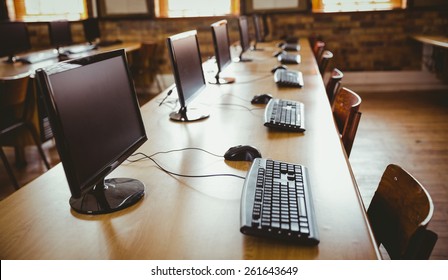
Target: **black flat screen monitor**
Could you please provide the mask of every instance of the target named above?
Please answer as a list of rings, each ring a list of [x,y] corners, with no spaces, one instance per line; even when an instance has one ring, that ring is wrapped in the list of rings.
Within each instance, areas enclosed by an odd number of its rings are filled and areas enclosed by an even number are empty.
[[[86,41],[92,44],[99,40],[101,36],[98,19],[96,18],[89,18],[85,20],[83,20],[83,25],[84,33]]]
[[[58,49],[61,47],[66,46],[73,44],[71,32],[70,24],[68,21],[62,20],[60,21],[52,21],[48,23],[49,29],[50,41],[52,46]]]
[[[170,119],[178,121],[193,121],[205,118],[209,116],[208,112],[205,111],[198,108],[191,108],[187,112],[187,106],[203,91],[206,86],[204,75],[202,67],[202,62],[196,30],[192,30],[186,32],[180,33],[167,38],[168,49],[171,62],[180,104],[181,108],[178,112],[174,112],[170,114]]]
[[[77,212],[89,214],[97,214],[113,212],[127,207],[137,202],[144,194],[144,184],[137,180],[128,178],[105,178],[140,146],[144,143],[147,139],[132,79],[129,73],[124,49],[105,53],[59,63],[37,71],[37,80],[45,101],[58,150],[71,192],[70,205]]]
[[[2,42],[0,44],[0,57],[8,56],[8,59],[4,62],[11,63],[15,62],[17,58],[15,56],[16,54],[30,50],[31,48],[28,31],[26,23],[22,22],[12,22],[7,21],[3,22],[0,22],[0,37]]]
[[[222,84],[233,83],[236,79],[232,77],[220,77],[220,73],[232,62],[231,58],[229,37],[228,35],[227,20],[222,20],[212,24],[211,27],[212,34],[214,45],[215,55],[217,63],[218,70],[216,76],[215,75],[216,80],[210,83]]]
[[[249,37],[248,28],[247,17],[245,16],[240,16],[238,21],[239,23],[240,41],[241,49],[242,49],[239,57],[239,61],[242,62],[248,62],[253,60],[245,58],[242,57],[245,52],[250,49],[250,41]]]
[[[265,41],[264,36],[265,38],[264,31],[263,22],[262,17],[261,19],[259,15],[254,14],[253,16],[253,20],[255,33],[255,39],[254,50],[262,50],[259,48],[257,48],[257,43],[263,42]]]

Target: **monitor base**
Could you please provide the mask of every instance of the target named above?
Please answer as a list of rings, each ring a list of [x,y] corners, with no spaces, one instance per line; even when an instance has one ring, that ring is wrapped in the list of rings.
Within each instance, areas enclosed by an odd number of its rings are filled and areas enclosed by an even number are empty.
[[[231,77],[228,77],[218,78],[217,77],[213,80],[208,82],[211,84],[230,84],[235,82],[235,78]]]
[[[236,62],[249,62],[254,61],[252,59],[239,57],[239,58],[234,61]]]
[[[99,183],[92,189],[82,194],[81,198],[70,198],[70,204],[73,210],[82,214],[93,214],[93,215],[110,213],[124,209],[138,202],[144,195],[144,184],[137,180],[129,178],[113,178],[111,179],[106,179]]]
[[[184,122],[188,122],[195,121],[207,118],[209,117],[209,113],[204,109],[194,108],[187,112],[187,108],[186,107],[182,107],[178,112],[172,112],[170,115],[170,119],[176,121]]]

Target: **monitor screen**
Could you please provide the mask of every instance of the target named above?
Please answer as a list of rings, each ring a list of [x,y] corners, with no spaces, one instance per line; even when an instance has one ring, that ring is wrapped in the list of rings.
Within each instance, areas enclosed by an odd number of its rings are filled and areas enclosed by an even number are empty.
[[[98,39],[100,39],[100,32],[99,23],[97,18],[89,18],[85,20],[83,20],[83,26],[85,37],[86,40],[91,43],[95,42]]]
[[[124,49],[111,52],[99,54],[83,58],[60,63],[37,71],[37,77],[48,111],[58,150],[72,195],[70,203],[75,210],[82,213],[102,213],[115,211],[126,207],[126,203],[135,202],[144,194],[144,187],[142,183],[133,179],[103,179],[147,140],[134,87],[128,68]]]
[[[51,45],[57,48],[64,46],[70,45],[73,43],[71,33],[70,23],[68,21],[62,20],[60,21],[55,21],[49,22],[49,29],[50,39]]]
[[[242,50],[240,56],[240,61],[243,62],[248,61],[252,61],[249,59],[243,59],[242,57],[243,53],[250,49],[250,41],[248,32],[248,28],[247,17],[243,16],[240,16],[239,19],[240,42],[240,43]]]
[[[182,115],[186,113],[186,108],[197,95],[206,87],[204,75],[202,67],[202,62],[196,30],[192,30],[174,35],[168,38],[167,39],[167,43],[178,95],[181,108],[178,113]],[[179,119],[174,115],[170,115],[171,118],[175,120],[186,121],[197,120],[192,116],[188,117],[186,120],[184,115]]]
[[[2,41],[0,44],[0,57],[8,56],[7,62],[15,62],[15,54],[27,51],[31,49],[31,46],[28,34],[27,24],[23,22],[0,22],[0,37]]]
[[[264,42],[265,38],[264,40],[265,35],[264,32],[264,27],[262,18],[258,15],[253,15],[253,19],[255,32],[256,42]]]
[[[219,84],[226,83],[230,83],[235,81],[235,79],[229,77],[220,79],[219,74],[232,62],[231,58],[229,38],[228,33],[227,24],[227,20],[222,20],[212,24],[211,27],[215,53],[216,61],[217,61],[218,71],[215,77],[217,79],[213,83]]]

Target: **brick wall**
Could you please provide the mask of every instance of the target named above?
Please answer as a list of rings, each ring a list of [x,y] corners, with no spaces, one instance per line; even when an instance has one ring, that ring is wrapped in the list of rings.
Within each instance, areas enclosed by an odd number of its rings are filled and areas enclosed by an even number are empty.
[[[328,68],[336,66],[345,71],[419,70],[421,66],[421,44],[409,39],[411,34],[448,34],[448,11],[428,10],[400,10],[394,11],[347,13],[313,14],[309,13],[287,14],[275,14],[267,16],[272,39],[277,39],[287,35],[295,35],[301,37],[307,37],[313,34],[320,35],[327,44],[328,49],[334,53],[334,58]],[[150,20],[146,19],[116,20],[103,21],[101,26],[102,32],[109,39],[119,38],[125,41],[155,41],[159,43],[159,49],[158,62],[163,73],[172,73],[166,49],[165,38],[171,35],[193,29],[197,29],[202,55],[204,59],[214,54],[210,28],[210,24],[223,18],[189,18],[187,19],[166,19]],[[34,23],[29,26],[33,47],[40,48],[48,46],[49,42],[45,24]],[[237,42],[239,38],[237,19],[229,16],[229,33],[231,42]],[[82,24],[78,23],[72,23],[72,32],[75,42],[83,42]],[[249,26],[252,30],[252,20]]]

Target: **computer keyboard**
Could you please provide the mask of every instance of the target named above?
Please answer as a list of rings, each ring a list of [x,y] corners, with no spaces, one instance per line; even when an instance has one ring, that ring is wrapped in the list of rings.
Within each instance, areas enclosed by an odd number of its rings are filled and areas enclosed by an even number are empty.
[[[300,64],[301,60],[301,56],[298,54],[281,53],[281,54],[277,56],[279,62],[283,64]]]
[[[56,49],[52,49],[50,50],[46,50],[33,53],[19,57],[18,60],[24,63],[32,64],[47,60],[59,58],[59,55]]]
[[[319,243],[319,239],[307,169],[303,166],[298,164],[294,164],[263,158],[255,158],[245,180],[241,200],[241,206],[240,210],[241,218],[241,226],[240,231],[244,234],[271,238],[282,239],[305,245],[315,245]]]
[[[81,45],[65,47],[60,50],[61,53],[70,54],[76,54],[86,52],[93,50],[97,48],[97,46],[92,44],[87,44],[89,45]]]
[[[290,87],[303,87],[304,84],[302,72],[298,71],[282,69],[279,69],[275,71],[274,75],[274,79],[275,83],[279,86]]]
[[[286,51],[299,51],[300,49],[300,45],[296,43],[283,43],[281,46],[282,49]]]
[[[305,123],[304,104],[300,102],[296,101],[280,99],[274,98],[270,100],[265,109],[264,121],[264,125],[267,127],[296,132],[301,132],[305,131]]]
[[[104,47],[111,46],[115,45],[122,44],[122,41],[118,39],[116,40],[100,40],[100,42],[96,45],[99,47]]]

